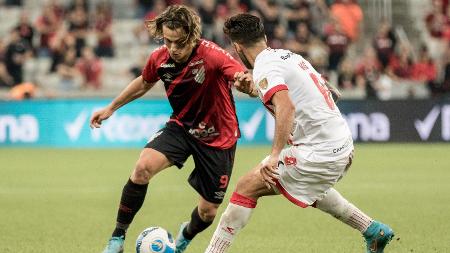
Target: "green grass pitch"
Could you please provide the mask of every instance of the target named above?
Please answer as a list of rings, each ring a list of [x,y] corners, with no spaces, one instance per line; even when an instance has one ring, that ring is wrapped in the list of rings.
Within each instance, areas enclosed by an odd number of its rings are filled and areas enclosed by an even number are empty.
[[[0,152],[0,253],[58,253],[101,252],[114,226],[117,207],[123,185],[132,169],[140,151],[136,149],[113,149],[107,150],[85,149],[42,149],[2,148]],[[385,252],[392,253],[409,253],[450,252],[450,144],[373,144],[356,146],[356,156],[352,168],[336,188],[348,199],[369,215],[391,225],[400,239],[392,242]],[[361,235],[333,218],[313,208],[302,209],[295,206],[281,196],[261,198],[248,225],[238,236],[229,252],[234,253],[292,252],[319,253],[365,253]],[[125,252],[133,253],[135,240],[140,231],[149,226],[161,226],[176,234],[180,223],[188,219],[198,197],[186,181],[193,166],[190,159],[181,171],[173,167],[156,176],[151,182],[145,203],[129,230]],[[253,147],[239,146],[237,153],[234,172],[226,199],[227,204],[238,178],[260,161],[269,151],[270,147]],[[217,218],[213,225],[193,240],[186,253],[202,253],[208,243],[217,223]],[[219,217],[226,204],[219,209]]]

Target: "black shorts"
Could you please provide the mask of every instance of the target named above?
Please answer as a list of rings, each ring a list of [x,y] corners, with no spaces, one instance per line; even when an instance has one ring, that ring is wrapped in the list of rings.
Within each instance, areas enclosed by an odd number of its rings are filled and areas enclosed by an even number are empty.
[[[154,149],[164,154],[171,163],[181,169],[184,163],[191,154],[195,163],[195,167],[190,175],[188,181],[193,188],[207,201],[218,204],[222,203],[231,176],[235,153],[236,148],[236,144],[227,149],[222,149],[211,147],[201,143],[192,136],[184,129],[175,123],[169,122],[164,128],[158,131],[145,147]]]

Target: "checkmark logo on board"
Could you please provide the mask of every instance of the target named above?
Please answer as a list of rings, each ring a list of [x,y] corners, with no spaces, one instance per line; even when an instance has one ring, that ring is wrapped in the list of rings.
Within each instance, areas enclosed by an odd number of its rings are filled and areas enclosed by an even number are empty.
[[[419,134],[422,140],[428,140],[428,139],[437,119],[438,118],[440,113],[440,109],[439,106],[434,106],[433,108],[423,120],[416,119],[415,122],[415,127]]]
[[[84,125],[88,117],[88,115],[87,111],[83,110],[73,121],[65,123],[64,128],[71,141],[75,141],[78,140],[79,136]]]
[[[242,124],[242,130],[244,137],[248,140],[253,140],[253,139],[260,124],[263,119],[264,115],[265,114],[263,110],[260,109],[256,111],[249,120],[250,121],[244,122]]]

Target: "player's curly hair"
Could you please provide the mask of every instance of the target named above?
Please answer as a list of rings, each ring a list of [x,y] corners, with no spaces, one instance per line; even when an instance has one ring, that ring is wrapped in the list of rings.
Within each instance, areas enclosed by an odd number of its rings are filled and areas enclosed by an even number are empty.
[[[155,18],[151,20],[147,20],[145,23],[148,30],[151,36],[157,39],[163,39],[163,25],[167,26],[170,29],[174,30],[178,28],[182,28],[185,32],[185,36],[182,41],[179,42],[183,45],[190,44],[196,44],[200,40],[201,32],[201,24],[200,17],[191,9],[183,5],[171,5],[163,12]]]
[[[240,13],[242,14],[237,14],[227,19],[224,24],[223,31],[231,40],[232,42],[236,42],[243,45],[251,46],[265,38],[264,26],[260,18],[256,16],[250,14],[244,13]]]

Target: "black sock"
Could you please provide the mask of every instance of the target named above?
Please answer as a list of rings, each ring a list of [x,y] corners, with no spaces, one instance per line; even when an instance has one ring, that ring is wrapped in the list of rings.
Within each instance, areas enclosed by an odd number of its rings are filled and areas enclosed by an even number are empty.
[[[113,233],[113,236],[125,236],[126,231],[129,225],[132,221],[135,215],[141,207],[144,201],[147,190],[148,184],[143,185],[135,184],[129,179],[123,189],[120,204],[118,211],[117,218],[117,223],[116,228]]]
[[[201,219],[199,215],[198,208],[199,207],[195,207],[191,215],[191,220],[188,225],[184,228],[183,233],[182,231],[184,237],[188,240],[192,240],[196,235],[204,230],[208,227],[214,222],[210,221],[206,222]]]

